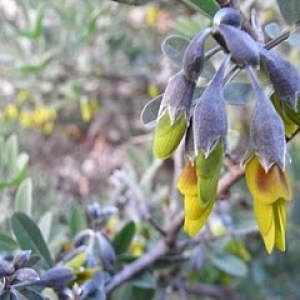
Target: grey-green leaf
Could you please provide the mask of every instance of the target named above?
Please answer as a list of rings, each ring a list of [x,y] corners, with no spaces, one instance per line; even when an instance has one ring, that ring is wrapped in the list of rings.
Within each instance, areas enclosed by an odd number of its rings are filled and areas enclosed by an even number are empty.
[[[9,171],[11,176],[15,173],[17,157],[18,157],[18,153],[19,149],[18,144],[18,139],[16,135],[11,135],[8,139],[5,144],[4,155],[4,159],[7,164]]]
[[[144,107],[140,115],[140,119],[143,125],[149,128],[153,128],[155,126],[159,111],[160,107],[163,97],[163,95],[159,95],[147,103]]]
[[[300,19],[300,9],[299,0],[277,0],[277,3],[279,7],[281,13],[285,19],[287,23],[291,25]]]
[[[245,262],[237,257],[230,254],[224,254],[226,253],[222,254],[217,254],[213,256],[211,261],[214,266],[218,269],[232,276],[239,277],[243,277],[247,276],[248,268]]]
[[[46,269],[50,268],[53,264],[50,254],[49,250],[43,237],[38,227],[30,217],[23,213],[17,212],[12,215],[11,220],[11,227],[17,239],[22,250],[31,250],[33,254],[40,255],[44,260],[44,265]]]
[[[15,198],[15,211],[18,212],[22,212],[28,215],[29,216],[31,215],[32,199],[32,182],[31,178],[27,178],[22,181],[17,190]]]
[[[227,104],[236,105],[243,105],[245,104],[250,100],[252,92],[252,88],[251,84],[247,83],[239,82],[231,82],[224,87],[224,94],[225,100]]]
[[[51,227],[52,225],[53,213],[50,211],[49,211],[42,215],[43,216],[39,219],[38,226],[40,229],[46,242],[48,243],[50,238]]]
[[[70,218],[69,223],[70,231],[70,235],[72,238],[80,231],[88,227],[87,226],[85,211],[78,205],[74,205],[71,210]]]
[[[278,23],[274,22],[270,22],[272,23],[268,23],[264,28],[265,31],[268,36],[273,39],[279,36],[281,31],[279,26]]]
[[[166,57],[167,57],[176,65],[181,68],[182,66],[184,52],[189,44],[190,40],[183,36],[177,35],[171,35],[165,39],[161,46],[162,50],[162,51]]]
[[[156,285],[156,282],[154,277],[152,273],[148,271],[144,271],[146,272],[139,274],[139,276],[135,277],[132,281],[133,286],[143,289],[155,289]]]

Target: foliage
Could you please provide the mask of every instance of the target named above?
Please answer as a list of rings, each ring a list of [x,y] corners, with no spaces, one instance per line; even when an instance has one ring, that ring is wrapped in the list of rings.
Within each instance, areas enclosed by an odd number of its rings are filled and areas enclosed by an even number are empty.
[[[298,187],[293,184],[299,177],[298,129],[299,123],[298,99],[294,97],[298,92],[297,75],[288,78],[285,74],[298,74],[293,64],[270,49],[288,38],[286,31],[281,35],[279,22],[265,30],[271,38],[264,49],[238,29],[228,28],[221,9],[212,26],[211,19],[223,1],[184,1],[175,8],[166,0],[153,5],[147,1],[123,1],[125,4],[142,5],[141,10],[146,13],[148,25],[141,33],[129,24],[126,13],[131,7],[115,6],[109,1],[17,1],[19,17],[4,15],[3,32],[7,41],[0,53],[0,59],[7,68],[5,80],[11,84],[13,92],[3,99],[1,119],[3,124],[0,140],[0,205],[2,213],[0,220],[0,299],[138,299],[243,299],[297,299],[300,295],[298,284]],[[115,90],[119,75],[131,78],[146,77],[146,86],[137,94],[144,99],[147,94],[155,99],[147,103],[141,114],[141,121],[149,128],[155,127],[154,152],[164,160],[153,159],[149,143],[139,147],[129,142],[124,148],[127,153],[122,165],[114,170],[102,188],[111,192],[105,201],[97,195],[95,201],[81,202],[74,196],[71,205],[58,197],[59,190],[53,189],[54,200],[49,202],[45,192],[37,198],[38,179],[34,177],[27,153],[20,151],[19,140],[26,140],[29,128],[37,127],[47,135],[63,123],[61,119],[79,114],[82,121],[92,124],[105,105],[111,105],[110,96],[103,100],[108,77]],[[150,71],[147,62],[152,60],[159,64],[156,36],[161,34],[153,25],[160,10],[177,8],[181,15],[172,22],[177,31],[163,41],[161,50],[174,64],[175,76],[171,77],[163,94],[159,95],[164,82],[155,82],[156,68]],[[282,13],[290,25],[299,19],[294,1],[286,2],[277,0]],[[259,226],[269,252],[276,246],[281,250],[285,249],[285,228],[287,244],[286,252],[267,255],[255,224],[252,210],[254,206]],[[286,142],[292,139],[292,164],[284,167]],[[222,60],[222,46],[233,56],[232,71],[224,71],[229,59]],[[180,150],[173,154],[181,140],[185,138],[185,167],[181,163]],[[125,114],[133,102],[116,101],[121,114]],[[265,94],[266,78],[275,86],[270,101]],[[239,163],[247,147],[251,149],[246,156],[246,175]],[[283,208],[290,197],[289,184],[294,187],[293,200],[287,207],[287,218]],[[258,65],[258,57],[265,62],[256,76],[249,67]],[[181,212],[184,206],[186,212],[184,230],[195,237],[187,236],[181,229],[184,217]],[[49,190],[53,188],[50,176],[45,180]],[[137,125],[126,135],[143,130]],[[288,49],[295,43],[288,39],[284,46]],[[291,182],[287,183],[285,172],[292,174]],[[205,132],[193,139],[192,131]],[[116,13],[116,7],[119,11],[113,21],[106,18]],[[127,101],[133,101],[132,85]],[[241,69],[248,65],[249,78]],[[251,124],[246,116],[256,113]],[[262,190],[258,178],[269,188]],[[257,104],[252,107],[253,89]],[[190,113],[195,110],[194,120],[190,123]],[[247,185],[252,193],[254,204],[249,197]],[[230,130],[238,128],[236,139]],[[236,24],[236,16],[228,21]],[[224,72],[227,83],[223,87]],[[176,185],[185,198],[178,194]],[[245,142],[250,137],[250,146]],[[38,209],[44,212],[40,217]],[[284,228],[288,218],[289,226]],[[272,151],[267,150],[272,143]]]

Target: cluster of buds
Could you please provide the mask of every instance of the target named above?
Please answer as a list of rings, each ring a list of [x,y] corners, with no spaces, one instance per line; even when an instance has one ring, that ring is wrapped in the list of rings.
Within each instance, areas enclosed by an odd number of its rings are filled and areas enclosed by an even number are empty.
[[[185,144],[185,166],[179,178],[178,188],[184,196],[185,217],[184,230],[192,236],[198,233],[205,223],[214,205],[217,193],[218,182],[222,168],[224,155],[226,151],[227,129],[227,119],[224,95],[224,88],[229,78],[230,72],[225,75],[229,62],[237,68],[247,70],[254,93],[255,99],[254,113],[250,129],[250,138],[248,150],[243,160],[246,181],[254,202],[254,210],[261,234],[264,240],[267,251],[271,253],[275,245],[281,251],[285,251],[286,201],[291,199],[290,187],[285,173],[286,136],[291,137],[300,125],[300,114],[298,102],[298,94],[300,90],[300,75],[293,65],[267,46],[258,42],[241,28],[242,18],[237,10],[228,7],[219,9],[215,16],[213,27],[202,30],[190,41],[183,54],[182,67],[179,72],[170,78],[164,93],[156,121],[155,135],[153,147],[154,155],[161,159],[166,159],[172,155],[183,139]],[[209,56],[205,50],[205,42],[208,36],[212,36],[224,52],[225,56],[218,69],[199,97],[195,97],[195,92],[199,76],[203,70]],[[266,73],[274,89],[274,93],[271,99],[267,96],[259,83],[255,72],[258,69]]]

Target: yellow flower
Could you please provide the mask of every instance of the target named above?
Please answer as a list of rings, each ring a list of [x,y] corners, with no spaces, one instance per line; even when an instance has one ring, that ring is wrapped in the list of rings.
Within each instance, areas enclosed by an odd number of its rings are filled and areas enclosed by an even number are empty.
[[[135,238],[132,242],[130,246],[130,252],[132,255],[137,257],[143,255],[145,251],[145,241],[141,238]]]
[[[214,201],[210,201],[204,208],[200,204],[197,185],[198,185],[198,180],[196,171],[196,167],[188,160],[182,172],[178,182],[177,186],[179,190],[184,196],[184,202],[185,216],[184,229],[186,233],[192,236],[196,235],[202,228],[210,214],[214,204]]]
[[[19,121],[22,127],[27,128],[34,126],[34,119],[32,113],[24,111],[20,113]]]
[[[56,113],[54,109],[48,107],[42,106],[36,109],[33,114],[34,121],[36,126],[40,126],[44,124],[49,121],[54,120],[56,117]]]
[[[52,121],[48,122],[47,122],[43,125],[42,130],[43,134],[48,135],[52,134],[54,130],[55,126],[54,122],[50,122]]]
[[[146,11],[146,24],[150,26],[154,26],[157,21],[159,13],[159,8],[157,6],[153,5],[148,5]]]
[[[16,105],[12,104],[10,104],[6,106],[4,110],[4,116],[8,119],[14,120],[18,118],[19,114],[19,109]]]
[[[254,155],[246,164],[245,176],[247,184],[254,201],[254,210],[258,225],[267,250],[270,254],[275,246],[281,251],[285,251],[285,238],[286,216],[286,201],[291,199],[291,194],[290,187],[284,172],[277,164],[272,165],[269,170],[266,171],[261,164],[258,156]]]

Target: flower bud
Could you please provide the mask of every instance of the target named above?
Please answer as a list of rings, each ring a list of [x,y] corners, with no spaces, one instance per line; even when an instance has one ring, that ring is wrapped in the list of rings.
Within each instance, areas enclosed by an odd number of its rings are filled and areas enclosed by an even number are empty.
[[[116,254],[114,249],[110,242],[105,236],[98,232],[96,235],[100,251],[100,258],[102,262],[103,266],[105,270],[110,270],[115,262],[116,260]]]
[[[31,282],[39,280],[40,278],[38,274],[34,269],[30,268],[21,268],[16,271],[15,274],[16,279],[22,281],[27,282]]]
[[[286,102],[289,106],[289,107],[295,111],[298,111],[298,106],[297,108],[298,100],[298,96],[300,92],[300,75],[296,68],[288,61],[282,58],[280,54],[275,51],[269,50],[262,48],[260,51],[261,60],[262,60],[266,68],[268,75],[276,93],[282,102]]]
[[[181,114],[183,112],[185,116],[186,120],[188,120],[190,115],[190,111],[193,99],[193,95],[195,90],[195,83],[188,80],[185,75],[183,69],[169,79],[168,83],[165,90],[159,112],[158,120],[164,113],[167,109],[170,116],[171,125],[175,123],[175,122]]]
[[[206,88],[196,104],[194,112],[194,130],[196,154],[199,150],[203,151],[207,158],[218,142],[220,140],[224,148],[226,148],[226,144],[227,122],[225,102],[223,91],[223,79],[225,68],[229,60],[229,56],[227,56],[214,76],[210,83]]]
[[[211,32],[211,28],[206,28],[198,33],[191,41],[186,49],[184,53],[183,60],[183,69],[185,73],[186,78],[191,81],[193,82],[197,80],[201,73],[203,69],[205,62],[205,51],[204,47],[205,45],[205,41],[207,37],[210,33]]]
[[[35,283],[36,285],[40,285],[50,287],[56,287],[63,286],[67,284],[71,281],[75,279],[75,275],[73,270],[69,268],[65,267],[55,267],[50,269],[45,273],[41,276],[40,280]]]
[[[217,25],[224,24],[233,26],[239,28],[241,25],[242,20],[240,12],[238,10],[231,7],[224,7],[220,9],[219,9],[214,16],[213,20],[213,24],[216,26]]]
[[[170,78],[170,79],[166,88],[160,108],[159,114],[155,131],[153,150],[155,156],[161,159],[165,159],[171,156],[178,146],[185,132],[189,122],[191,106],[192,104],[195,87],[195,83],[187,80],[182,70]]]
[[[213,35],[223,48],[227,52],[231,54],[232,61],[240,66],[248,65],[255,66],[259,66],[259,47],[255,40],[247,33],[242,30],[229,25],[221,24],[216,26],[213,31]]]
[[[31,251],[29,250],[25,251],[23,251],[17,255],[16,256],[14,260],[14,265],[15,269],[19,269],[24,267],[28,262],[30,258]]]
[[[254,116],[250,128],[250,146],[244,160],[245,163],[252,155],[254,153],[260,157],[260,161],[266,172],[269,170],[272,165],[277,164],[281,169],[285,169],[285,154],[286,148],[284,123],[276,111],[270,100],[259,85],[253,71],[249,67],[248,71],[255,94],[256,100]]]
[[[4,260],[0,260],[0,277],[3,277],[11,275],[14,271],[14,268],[8,261]]]

